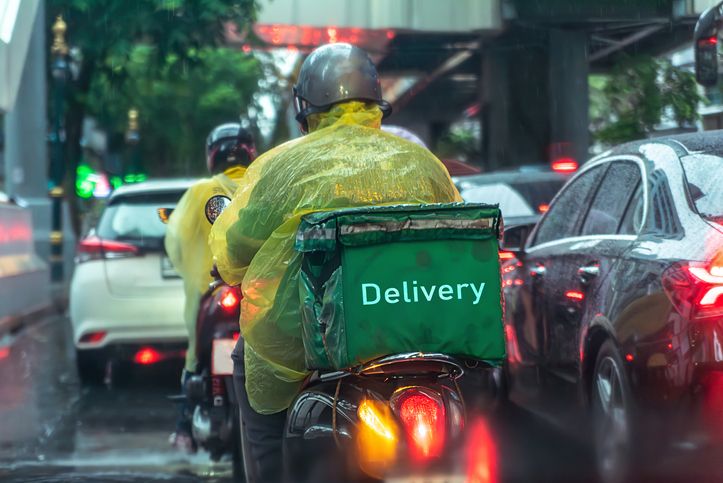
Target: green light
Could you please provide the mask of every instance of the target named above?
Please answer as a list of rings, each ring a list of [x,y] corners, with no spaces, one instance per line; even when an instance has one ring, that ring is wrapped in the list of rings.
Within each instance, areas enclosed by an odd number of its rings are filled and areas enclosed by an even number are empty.
[[[109,181],[114,190],[115,189],[116,189],[123,185],[123,180],[118,176],[112,176]]]
[[[76,175],[76,192],[79,197],[86,199],[92,197],[96,183],[90,179],[95,173],[88,165],[82,164],[77,166]]]
[[[123,181],[126,183],[136,183],[145,181],[147,179],[147,175],[144,173],[129,173],[124,176]]]

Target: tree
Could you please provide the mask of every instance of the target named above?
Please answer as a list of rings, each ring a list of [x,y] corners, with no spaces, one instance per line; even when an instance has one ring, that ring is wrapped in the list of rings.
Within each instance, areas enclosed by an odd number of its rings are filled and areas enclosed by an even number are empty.
[[[596,140],[605,144],[616,144],[646,137],[653,132],[656,125],[660,124],[664,117],[671,117],[680,127],[694,123],[698,117],[697,111],[698,105],[703,99],[699,94],[694,75],[686,70],[672,65],[669,61],[646,57],[623,58],[607,77],[592,76],[590,83],[591,100],[590,115],[593,134]]]
[[[161,65],[154,65],[154,47],[140,44],[133,49],[126,67],[126,78],[121,88],[116,88],[112,79],[106,74],[98,75],[92,86],[86,101],[87,112],[100,121],[110,135],[110,150],[123,151],[125,144],[124,136],[127,128],[127,113],[130,108],[138,109],[140,129],[139,155],[148,174],[164,176],[200,174],[204,172],[203,147],[205,136],[214,126],[223,122],[236,121],[255,103],[254,99],[261,70],[260,64],[253,56],[234,49],[207,47],[199,50],[193,49],[182,59],[173,53],[161,60]],[[188,63],[184,69],[180,64]]]
[[[220,46],[223,42],[226,24],[234,24],[241,32],[253,21],[256,9],[256,0],[47,0],[48,25],[61,13],[68,25],[68,40],[70,45],[79,49],[80,54],[73,59],[77,64],[77,74],[67,90],[65,123],[66,139],[66,173],[74,174],[82,153],[80,144],[83,120],[87,111],[90,90],[99,76],[104,76],[113,86],[122,86],[128,75],[128,69],[138,44],[153,46],[149,51],[150,65],[170,67],[177,74],[200,60],[192,55],[208,47]],[[72,176],[66,176],[66,193],[73,193],[72,186]],[[80,228],[76,209],[72,209],[75,231]],[[177,60],[172,66],[166,65],[171,56]],[[76,208],[75,198],[70,196],[71,208]]]
[[[479,135],[469,123],[460,123],[450,127],[446,133],[439,139],[435,151],[437,155],[443,158],[449,158],[458,159],[467,162],[476,161],[481,158],[481,148]]]

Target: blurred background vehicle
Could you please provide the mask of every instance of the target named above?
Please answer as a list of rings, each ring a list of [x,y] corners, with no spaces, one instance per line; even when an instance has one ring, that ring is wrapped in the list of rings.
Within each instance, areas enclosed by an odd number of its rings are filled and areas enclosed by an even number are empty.
[[[599,471],[604,481],[622,481],[642,456],[660,455],[661,450],[699,449],[710,443],[720,444],[723,425],[721,390],[723,382],[723,186],[723,131],[715,131],[628,143],[588,162],[555,198],[525,246],[504,269],[507,323],[511,399],[583,436],[594,435]]]
[[[503,247],[520,247],[524,239],[543,213],[548,210],[550,201],[578,167],[577,162],[569,161],[554,163],[549,170],[545,165],[521,167],[515,170],[499,171],[474,175],[452,177],[464,201],[468,202],[500,204],[505,227]],[[503,257],[511,256],[503,253]]]
[[[70,315],[77,354],[77,364],[81,380],[86,383],[100,383],[114,363],[152,364],[168,358],[181,358],[187,334],[182,314],[184,296],[181,280],[164,252],[163,240],[166,226],[159,220],[158,208],[174,207],[193,179],[144,182],[119,188],[112,194],[96,226],[78,243],[75,269],[70,288]]]

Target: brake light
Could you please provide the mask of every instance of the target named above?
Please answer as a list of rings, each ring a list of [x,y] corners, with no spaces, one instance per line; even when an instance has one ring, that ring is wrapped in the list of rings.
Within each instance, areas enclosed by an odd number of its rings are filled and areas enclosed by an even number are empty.
[[[546,213],[548,210],[549,212],[549,204],[542,203],[544,204],[538,204],[538,212],[541,213]]]
[[[500,260],[511,260],[515,258],[515,253],[508,251],[499,251],[499,256]]]
[[[84,343],[95,344],[99,343],[104,339],[108,332],[102,331],[97,331],[95,332],[90,332],[83,335],[79,340],[79,342]]]
[[[579,291],[570,290],[565,292],[565,296],[570,299],[580,301],[584,300],[584,293],[583,293]]]
[[[240,294],[237,288],[233,287],[225,287],[221,295],[219,300],[219,304],[224,310],[228,312],[232,312],[236,310],[239,306],[240,298]]]
[[[443,402],[438,398],[418,389],[413,388],[402,390],[396,401],[398,415],[407,433],[407,438],[412,458],[418,461],[424,461],[441,455],[444,447],[446,427],[445,410]]]
[[[702,319],[723,316],[723,267],[717,264],[707,266],[693,262],[675,264],[664,272],[662,278],[663,287],[676,310],[682,315],[691,319]]]
[[[153,348],[149,347],[144,347],[139,350],[135,355],[133,359],[135,363],[143,365],[149,365],[154,364],[158,362],[162,359],[162,355],[158,351]]]
[[[137,246],[117,241],[102,239],[96,236],[92,236],[84,239],[78,244],[77,249],[76,262],[80,263],[92,260],[122,258],[134,256],[138,255],[139,251]]]
[[[467,477],[466,482],[471,483],[496,483],[499,481],[498,458],[497,446],[491,430],[483,419],[478,419],[471,424],[466,444],[466,457]]]
[[[560,158],[554,161],[551,165],[552,170],[559,173],[570,173],[575,172],[578,168],[578,164],[573,158],[565,157],[564,158]]]

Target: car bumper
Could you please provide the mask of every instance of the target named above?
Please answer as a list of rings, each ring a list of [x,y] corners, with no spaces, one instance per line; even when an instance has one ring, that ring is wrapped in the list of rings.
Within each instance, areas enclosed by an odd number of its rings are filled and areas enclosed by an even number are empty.
[[[187,341],[188,333],[183,317],[184,295],[180,289],[178,295],[158,297],[151,294],[146,297],[118,297],[110,294],[104,279],[94,280],[86,276],[82,282],[72,281],[70,295],[70,317],[72,322],[74,343],[78,349],[89,349],[121,344],[170,343]],[[104,332],[105,336],[94,342],[81,342],[81,338],[92,332]]]
[[[681,320],[680,327],[684,328],[676,337],[647,345],[637,353],[633,373],[641,410],[646,416],[647,426],[653,431],[667,430],[673,445],[695,448],[723,444],[723,348],[723,320],[689,322]]]

